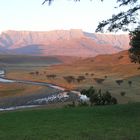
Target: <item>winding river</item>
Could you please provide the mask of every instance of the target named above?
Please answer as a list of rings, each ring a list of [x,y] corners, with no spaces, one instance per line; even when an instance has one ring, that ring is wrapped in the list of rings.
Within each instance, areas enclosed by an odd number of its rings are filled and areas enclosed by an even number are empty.
[[[5,74],[5,72],[1,70],[0,71],[0,83],[20,83],[34,85],[46,86],[51,88],[56,89],[61,92],[58,93],[60,94],[51,95],[48,97],[38,99],[33,101],[34,103],[38,102],[42,102],[46,101],[44,102],[52,101],[58,99],[56,100],[60,100],[64,99],[62,100],[69,98],[69,95],[66,93],[69,93],[64,90],[66,89],[57,85],[45,82],[37,82],[24,80],[20,80],[12,79],[4,78]],[[0,108],[0,111],[6,111],[19,109],[28,108],[39,106],[40,105],[25,105],[21,106],[17,106],[6,108]],[[81,95],[81,93],[77,91],[71,91],[69,92],[73,93],[79,97],[79,99],[81,99],[83,101],[90,100],[85,96],[87,95]]]
[[[42,98],[40,98],[36,100],[32,101],[33,103],[40,102],[38,103],[42,102],[46,102],[46,103],[50,101],[57,100],[64,100],[69,98],[69,95],[66,94],[69,93],[64,90],[66,89],[57,85],[52,84],[44,82],[36,82],[32,81],[20,80],[9,79],[1,77],[0,79],[0,83],[20,83],[27,84],[36,85],[45,86],[56,89],[60,91],[60,93],[56,95],[52,95],[48,97]],[[38,105],[34,104],[36,105],[29,105],[17,106],[6,108],[0,108],[0,111],[7,111],[21,109],[26,108],[30,108],[40,106]],[[81,97],[82,100],[84,98],[82,97],[86,98],[80,94],[80,92],[76,91],[71,91],[71,93],[73,93],[78,96]]]

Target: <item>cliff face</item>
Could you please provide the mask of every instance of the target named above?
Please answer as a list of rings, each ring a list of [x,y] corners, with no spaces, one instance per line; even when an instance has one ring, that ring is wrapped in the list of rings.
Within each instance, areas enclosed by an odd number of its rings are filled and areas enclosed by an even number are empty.
[[[3,32],[0,36],[0,52],[8,53],[13,54],[19,54],[40,55],[57,55],[76,56],[85,57],[94,56],[100,54],[104,54],[113,53],[128,49],[129,47],[129,40],[128,35],[113,35],[101,34],[87,33],[80,30],[58,30],[54,31],[42,32],[22,31],[11,31]]]

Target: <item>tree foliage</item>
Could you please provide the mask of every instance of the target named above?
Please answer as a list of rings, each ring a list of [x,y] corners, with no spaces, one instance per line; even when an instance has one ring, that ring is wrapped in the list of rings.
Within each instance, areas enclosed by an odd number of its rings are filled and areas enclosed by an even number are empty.
[[[129,50],[129,55],[131,59],[131,61],[137,63],[137,61],[140,65],[140,26],[137,27],[139,28],[137,28],[133,31],[130,32],[130,42],[131,48]]]
[[[106,105],[117,104],[117,99],[114,97],[112,97],[110,92],[108,91],[102,93],[101,89],[97,91],[94,87],[90,87],[89,89],[83,89],[81,92],[81,94],[86,95],[88,97],[89,97],[91,105],[91,106],[94,105]]]
[[[134,24],[136,24],[134,25],[139,24],[139,15],[138,13],[140,9],[140,4],[139,0],[118,0],[115,2],[119,3],[119,6],[115,8],[127,7],[126,6],[128,7],[126,11],[122,11],[115,15],[112,15],[112,17],[106,20],[101,21],[98,26],[96,30],[96,32],[104,32],[105,29],[109,31],[110,32],[115,32],[119,30],[128,31],[130,31],[130,27],[129,25]]]

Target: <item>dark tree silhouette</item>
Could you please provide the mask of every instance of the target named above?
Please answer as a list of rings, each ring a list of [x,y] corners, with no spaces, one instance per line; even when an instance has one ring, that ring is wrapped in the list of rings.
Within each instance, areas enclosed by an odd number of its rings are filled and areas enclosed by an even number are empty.
[[[139,23],[139,17],[138,19],[139,15],[138,13],[140,10],[140,4],[139,0],[116,0],[117,4],[118,3],[120,4],[115,8],[119,8],[128,6],[128,9],[126,11],[122,11],[119,13],[115,15],[111,15],[113,16],[109,19],[101,21],[98,26],[96,30],[96,32],[104,32],[106,28],[109,32],[115,32],[119,30],[128,31],[130,31],[130,26],[127,25],[133,24],[138,25]]]
[[[52,79],[56,78],[56,75],[54,74],[49,74],[51,75],[46,75],[47,78],[52,78]]]
[[[123,80],[116,80],[116,82],[119,86],[120,85],[123,83]]]
[[[83,76],[78,76],[77,81],[79,83],[84,80],[87,79]]]
[[[69,83],[71,83],[75,81],[75,77],[73,76],[64,76],[63,78]]]
[[[129,50],[129,54],[131,55],[129,55],[131,59],[132,62],[139,63],[140,65],[140,26],[137,27],[139,28],[137,28],[133,31],[130,32],[130,42],[131,48]]]
[[[133,86],[132,85],[132,81],[128,81],[129,87]]]
[[[121,96],[125,96],[126,92],[122,91],[120,94]]]

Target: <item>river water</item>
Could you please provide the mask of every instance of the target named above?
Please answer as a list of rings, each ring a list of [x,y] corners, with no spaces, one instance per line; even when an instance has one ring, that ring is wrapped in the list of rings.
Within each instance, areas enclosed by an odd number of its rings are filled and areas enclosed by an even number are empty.
[[[69,96],[69,95],[66,94],[69,92],[65,92],[65,88],[61,87],[57,85],[52,84],[44,82],[38,82],[30,81],[20,80],[16,80],[12,79],[14,80],[3,78],[1,76],[0,81],[2,83],[19,83],[28,84],[35,85],[46,86],[51,88],[56,89],[60,91],[60,94],[56,95],[52,95],[49,97],[47,97],[39,99],[33,101],[31,102],[35,103],[39,102],[37,103],[43,102],[45,101],[46,103],[54,100],[59,100],[57,99],[62,100],[62,99],[64,100],[70,97]],[[19,109],[28,108],[35,107],[39,105],[24,105],[22,106],[17,106],[6,108],[0,108],[0,111],[6,111]],[[76,91],[72,91],[70,92],[80,97],[79,98],[79,99],[84,100],[89,100],[84,94],[84,98],[80,93],[81,92]]]

